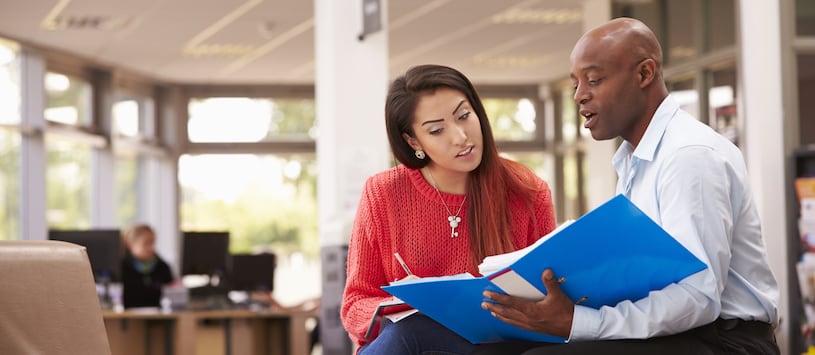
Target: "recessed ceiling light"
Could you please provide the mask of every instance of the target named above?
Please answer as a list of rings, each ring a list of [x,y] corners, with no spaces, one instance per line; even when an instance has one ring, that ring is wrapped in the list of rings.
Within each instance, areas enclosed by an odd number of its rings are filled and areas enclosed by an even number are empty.
[[[491,17],[494,24],[568,24],[580,22],[582,19],[582,11],[579,9],[511,9]]]
[[[196,57],[240,57],[252,53],[257,47],[246,45],[233,45],[211,44],[203,44],[193,47],[187,47],[183,49],[183,54],[187,56]]]
[[[549,56],[541,55],[531,55],[527,56],[521,55],[509,55],[505,56],[478,57],[474,58],[473,62],[475,65],[493,68],[526,68],[538,65],[545,61],[549,60]]]
[[[41,28],[48,30],[89,30],[116,31],[125,29],[135,22],[133,17],[129,16],[121,16],[117,17],[101,15],[70,15],[66,16],[58,16],[41,23]]]

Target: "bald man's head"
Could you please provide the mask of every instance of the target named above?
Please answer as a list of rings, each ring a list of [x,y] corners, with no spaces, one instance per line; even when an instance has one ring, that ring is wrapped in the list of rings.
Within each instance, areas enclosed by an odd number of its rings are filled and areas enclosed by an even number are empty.
[[[617,18],[589,31],[578,40],[571,54],[571,78],[575,86],[575,101],[578,105],[582,116],[586,117],[585,127],[590,129],[594,138],[600,140],[620,136],[636,145],[656,109],[667,94],[667,89],[662,78],[662,55],[661,48],[653,32],[640,21],[628,18]]]
[[[577,43],[572,53],[572,61],[578,50],[591,50],[601,52],[610,59],[614,61],[634,63],[644,59],[650,59],[654,60],[660,73],[662,66],[662,51],[659,43],[653,32],[644,24],[636,19],[626,18],[617,18],[595,28],[584,34]]]

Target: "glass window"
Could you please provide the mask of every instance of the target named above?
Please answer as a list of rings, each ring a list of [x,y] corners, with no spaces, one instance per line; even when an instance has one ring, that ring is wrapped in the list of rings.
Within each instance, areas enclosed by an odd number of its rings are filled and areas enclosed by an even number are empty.
[[[118,225],[125,226],[137,222],[139,209],[138,200],[139,190],[138,186],[139,166],[139,159],[137,156],[128,154],[117,154],[115,164],[114,176],[115,181],[117,213],[116,213]]]
[[[570,88],[563,88],[560,95],[561,101],[561,114],[560,116],[561,122],[560,126],[561,130],[561,141],[564,143],[574,143],[577,139],[578,131],[578,127],[580,123],[580,117],[574,99],[574,90]]]
[[[709,115],[710,121],[710,125],[733,143],[738,145],[738,124],[736,100],[736,79],[737,77],[735,68],[728,68],[711,72],[711,86],[708,94],[708,98],[710,109]]]
[[[706,2],[707,6],[707,11],[706,16],[707,26],[708,50],[714,50],[723,48],[729,46],[735,45],[735,14],[736,10],[734,0],[711,0]]]
[[[579,218],[583,213],[580,201],[581,196],[580,164],[579,154],[575,152],[569,152],[564,155],[562,160],[563,168],[563,179],[560,183],[564,186],[562,190],[563,196],[563,202],[564,220]]]
[[[195,98],[190,100],[189,106],[188,137],[191,142],[252,142],[273,141],[281,138],[286,139],[312,140],[316,137],[315,106],[313,99],[278,99],[235,97],[223,97],[219,98]]]
[[[44,83],[46,94],[46,107],[44,113],[46,120],[64,124],[89,127],[92,123],[92,87],[90,83],[83,79],[71,76],[53,72],[48,72],[45,76]]]
[[[815,144],[815,119],[809,116],[810,109],[809,104],[815,101],[815,55],[798,54],[797,58],[799,107],[798,111],[800,116],[799,123],[799,137],[801,145]]]
[[[49,228],[89,228],[91,224],[90,209],[91,177],[91,159],[92,149],[87,145],[68,140],[47,136],[46,141],[46,216]]]
[[[656,35],[661,44],[663,41],[662,34],[662,17],[660,12],[661,8],[659,1],[638,1],[616,0],[612,2],[612,12],[614,17],[627,17],[639,19],[645,23]]]
[[[127,137],[156,138],[155,109],[154,99],[148,96],[131,94],[129,95],[121,95],[113,105],[112,108],[113,132],[115,136],[122,137]]]
[[[20,108],[21,102],[19,48],[17,44],[0,38],[0,124],[15,124],[20,122],[21,113]]]
[[[0,129],[0,240],[8,240],[19,239],[19,235],[20,185],[19,177],[20,175],[20,134],[16,131]]]
[[[317,167],[314,155],[285,155],[212,154],[208,155],[184,155],[180,158],[178,175],[181,191],[181,229],[187,231],[226,230],[230,232],[230,250],[234,253],[272,250],[279,258],[277,275],[283,278],[289,277],[299,279],[290,281],[304,286],[276,289],[275,294],[284,303],[302,301],[320,294],[319,258],[319,242],[317,234],[317,200],[316,195]],[[279,278],[278,283],[285,284],[285,280]]]
[[[699,42],[702,29],[699,13],[696,11],[698,0],[692,0],[690,1],[670,1],[666,2],[666,12],[671,15],[666,17],[667,31],[667,40],[662,44],[666,57],[666,64],[671,65],[687,61],[699,57]]]
[[[517,141],[532,140],[535,138],[536,125],[536,112],[534,102],[527,98],[486,98],[482,100],[486,112],[489,118],[495,140]]]
[[[668,88],[671,92],[671,96],[679,103],[680,107],[698,119],[700,110],[699,105],[699,94],[696,88],[696,81],[694,77],[683,79],[679,79],[675,81],[668,81]]]
[[[555,173],[554,168],[554,158],[551,152],[502,152],[501,155],[507,158],[520,163],[526,166],[536,173],[537,175],[549,184],[550,190],[554,190]]]
[[[113,104],[112,113],[114,132],[119,135],[129,137],[135,137],[140,133],[139,106],[138,100],[121,100]]]
[[[798,36],[811,36],[815,35],[815,2],[811,0],[796,0],[795,14],[796,18],[796,32]]]

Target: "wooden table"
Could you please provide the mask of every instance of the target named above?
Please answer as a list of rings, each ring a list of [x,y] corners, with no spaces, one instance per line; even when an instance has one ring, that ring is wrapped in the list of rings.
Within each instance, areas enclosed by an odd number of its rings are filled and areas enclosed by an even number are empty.
[[[103,317],[111,349],[113,355],[163,354],[168,355],[262,355],[309,355],[309,335],[306,328],[306,320],[316,314],[314,312],[267,310],[260,311],[236,310],[180,311],[166,313],[155,311],[139,311],[127,310],[123,312],[103,311]]]

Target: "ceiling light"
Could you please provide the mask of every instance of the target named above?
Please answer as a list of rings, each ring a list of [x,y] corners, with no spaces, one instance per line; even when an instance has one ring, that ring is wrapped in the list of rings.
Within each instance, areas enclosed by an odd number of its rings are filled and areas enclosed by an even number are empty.
[[[582,11],[579,9],[542,9],[538,10],[530,9],[510,9],[492,17],[493,24],[568,24],[580,22],[582,19]]]
[[[58,16],[40,24],[42,28],[48,30],[90,30],[113,31],[123,30],[135,22],[133,17],[127,16],[114,17],[101,15],[71,15],[67,16]]]
[[[251,53],[257,49],[253,46],[245,45],[231,45],[212,44],[208,45],[200,45],[193,47],[186,47],[183,51],[184,55],[198,58],[199,57],[240,57]]]
[[[475,65],[493,68],[526,68],[538,65],[543,62],[549,60],[549,56],[527,56],[517,55],[515,56],[504,56],[478,57],[474,58],[473,62]]]

